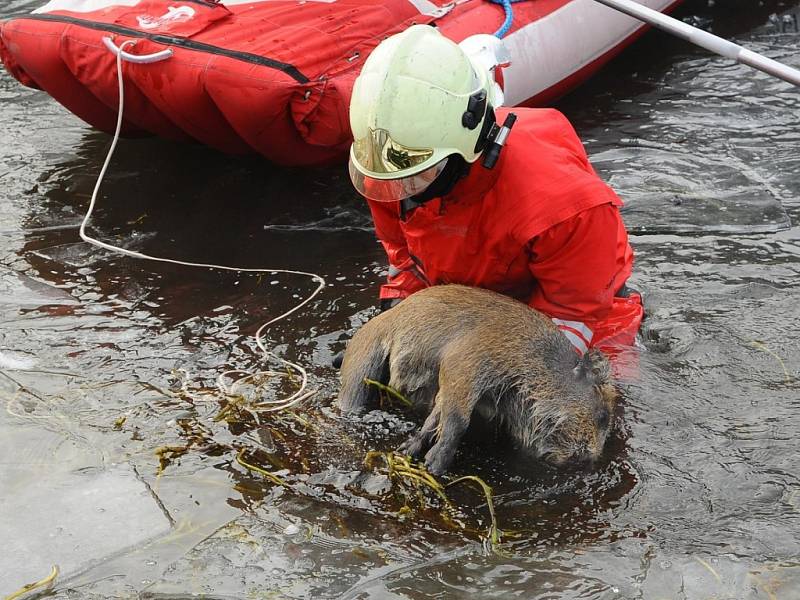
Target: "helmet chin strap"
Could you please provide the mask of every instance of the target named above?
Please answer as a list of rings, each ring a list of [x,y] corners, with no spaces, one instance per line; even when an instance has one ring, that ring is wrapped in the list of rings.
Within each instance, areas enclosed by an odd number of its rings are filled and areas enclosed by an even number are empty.
[[[405,220],[406,216],[415,209],[434,198],[442,197],[450,193],[457,183],[461,179],[469,173],[471,165],[459,154],[453,154],[446,158],[447,162],[444,168],[425,190],[419,194],[412,196],[401,201],[401,219]]]

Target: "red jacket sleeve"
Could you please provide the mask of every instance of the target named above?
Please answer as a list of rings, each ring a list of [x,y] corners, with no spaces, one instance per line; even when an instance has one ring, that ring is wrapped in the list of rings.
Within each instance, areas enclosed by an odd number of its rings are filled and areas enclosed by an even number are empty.
[[[614,297],[631,274],[633,258],[624,225],[616,207],[608,202],[583,211],[549,228],[530,242],[530,269],[538,284],[529,301],[529,305],[551,317],[579,351],[598,345],[609,333],[610,324],[619,321]],[[631,315],[624,327],[633,327],[634,335],[641,319],[641,304],[638,313]]]
[[[403,232],[400,225],[399,214],[399,202],[382,202],[368,201],[375,227],[377,237],[386,252],[389,264],[389,270],[386,283],[381,286],[380,293],[380,299],[387,299],[404,298],[427,286],[424,275],[420,272],[409,253]]]

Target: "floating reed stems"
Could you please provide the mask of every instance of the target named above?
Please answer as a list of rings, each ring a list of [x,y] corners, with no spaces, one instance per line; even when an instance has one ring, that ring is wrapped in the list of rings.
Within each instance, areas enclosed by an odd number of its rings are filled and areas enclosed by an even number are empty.
[[[54,565],[50,574],[45,578],[35,582],[24,585],[23,587],[9,595],[5,596],[4,600],[14,600],[36,589],[48,587],[48,588],[52,586],[59,573],[58,567]]]
[[[412,407],[412,402],[399,392],[392,387],[371,379],[365,378],[364,383],[371,386],[376,387],[379,391],[383,392],[388,396],[393,398],[399,401],[407,407]]]
[[[492,488],[481,478],[475,475],[464,475],[444,484],[440,482],[422,466],[413,464],[409,457],[392,452],[369,451],[365,458],[365,465],[372,469],[380,459],[386,464],[387,474],[395,483],[406,485],[410,482],[416,491],[421,506],[425,508],[424,496],[420,493],[422,489],[429,489],[443,502],[445,509],[441,514],[449,525],[457,526],[461,529],[466,529],[465,525],[454,520],[449,513],[453,510],[454,506],[446,492],[446,488],[470,482],[478,485],[484,494],[490,515],[490,525],[486,535],[486,539],[492,552],[503,555],[507,554],[500,547],[501,539],[503,532],[498,528]],[[400,509],[399,514],[405,515],[412,511],[407,504]]]
[[[244,460],[245,449],[243,448],[239,450],[236,456],[237,463],[249,470],[260,474],[276,484],[284,487],[288,487],[285,481],[277,475],[255,465],[250,464]]]

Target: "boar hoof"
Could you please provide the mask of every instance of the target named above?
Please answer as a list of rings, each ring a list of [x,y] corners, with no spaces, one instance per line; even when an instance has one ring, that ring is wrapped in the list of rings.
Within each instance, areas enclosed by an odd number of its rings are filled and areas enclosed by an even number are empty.
[[[417,460],[423,457],[429,446],[426,439],[427,436],[421,433],[418,433],[411,436],[399,447],[398,451],[403,454],[410,456]]]
[[[425,460],[425,466],[429,473],[439,476],[445,474],[448,470],[453,458],[452,454],[437,445],[435,445],[427,454]]]

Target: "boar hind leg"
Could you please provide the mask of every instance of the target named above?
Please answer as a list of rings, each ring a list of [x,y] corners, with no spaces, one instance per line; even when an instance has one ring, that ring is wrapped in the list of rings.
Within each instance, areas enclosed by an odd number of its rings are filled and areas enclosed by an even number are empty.
[[[365,383],[364,379],[370,379],[386,384],[389,379],[389,369],[388,352],[381,341],[373,337],[356,335],[349,344],[345,354],[340,372],[341,380],[341,386],[338,403],[343,412],[360,412],[377,403],[378,393],[376,388]]]
[[[439,419],[440,413],[437,406],[434,406],[425,421],[421,429],[410,437],[405,443],[400,446],[399,452],[409,455],[416,459],[422,458],[434,443],[439,423]]]

